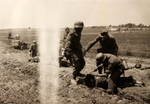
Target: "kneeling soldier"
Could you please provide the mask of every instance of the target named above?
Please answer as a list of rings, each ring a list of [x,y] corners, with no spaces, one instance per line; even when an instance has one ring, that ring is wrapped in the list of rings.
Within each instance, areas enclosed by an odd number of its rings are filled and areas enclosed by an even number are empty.
[[[107,89],[108,93],[109,93],[113,94],[117,92],[117,86],[116,86],[118,82],[120,77],[124,72],[125,69],[123,64],[122,63],[122,59],[114,55],[110,54],[98,53],[96,56],[96,61],[98,65],[101,65],[101,63],[104,69],[104,73],[105,73],[109,76],[107,80],[108,84],[108,91]]]

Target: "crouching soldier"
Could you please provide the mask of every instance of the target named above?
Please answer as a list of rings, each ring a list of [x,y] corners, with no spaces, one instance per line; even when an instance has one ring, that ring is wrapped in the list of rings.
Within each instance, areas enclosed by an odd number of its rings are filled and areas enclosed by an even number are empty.
[[[110,54],[103,53],[99,53],[96,55],[96,59],[97,65],[99,65],[103,67],[100,69],[104,68],[104,73],[106,73],[108,77],[107,81],[108,83],[108,93],[113,94],[117,92],[117,88],[116,84],[117,85],[121,75],[123,74],[125,69],[123,64],[122,63],[122,59],[114,55]]]

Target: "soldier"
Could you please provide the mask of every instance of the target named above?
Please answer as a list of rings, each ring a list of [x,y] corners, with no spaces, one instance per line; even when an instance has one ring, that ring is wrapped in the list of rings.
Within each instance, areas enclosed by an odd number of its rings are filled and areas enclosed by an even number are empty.
[[[85,64],[85,62],[82,50],[82,46],[80,42],[81,37],[81,33],[83,29],[84,25],[84,23],[79,21],[78,21],[74,23],[74,27],[73,31],[68,34],[66,41],[65,48],[65,52],[66,56],[67,56],[71,57],[69,56],[73,54],[72,53],[74,54],[77,59],[75,61],[75,66],[73,74],[73,79],[76,80],[76,77],[79,76],[84,77],[84,75],[79,72],[84,68]]]
[[[61,45],[62,45],[61,48],[61,54],[64,60],[71,62],[70,63],[70,65],[74,66],[74,59],[73,54],[67,57],[65,53],[65,45],[67,37],[70,31],[70,30],[67,26],[65,29],[65,34],[63,36],[63,40],[62,38]]]
[[[63,63],[64,62],[68,64],[66,65],[65,64],[63,65],[61,66],[65,66],[64,65],[66,66],[68,66],[67,67],[71,65],[72,66],[74,66],[74,59],[73,54],[69,56],[66,56],[65,51],[65,45],[67,37],[70,31],[69,27],[66,27],[65,30],[65,34],[64,34],[62,39],[61,42],[60,50],[59,50],[61,57],[62,55],[60,62]]]
[[[67,35],[69,34],[70,30],[67,26],[65,29],[65,33],[64,33],[62,38],[61,41],[61,51],[65,50],[64,49],[66,41]],[[63,56],[63,51],[62,53]]]
[[[100,43],[100,47],[97,49],[97,53],[101,53],[99,52],[104,53],[109,53],[117,56],[118,50],[118,46],[114,37],[113,36],[108,34],[108,28],[104,28],[106,29],[102,29],[100,33],[100,35],[99,35],[92,41],[86,46],[84,54],[85,52],[85,55],[87,51],[98,42]],[[99,71],[100,75],[102,73],[102,70],[98,70],[101,71],[100,73]]]
[[[37,42],[34,40],[32,45],[30,46],[29,53],[32,58],[37,56],[38,51],[37,47],[38,49],[37,44]]]
[[[8,35],[8,39],[11,39],[12,33],[11,35],[11,31]]]
[[[110,78],[109,76],[107,80],[108,84],[108,91],[107,89],[108,93],[114,94],[115,92],[116,94],[117,88],[116,84],[117,84],[120,77],[124,72],[125,69],[123,63],[122,64],[122,59],[114,55],[105,53],[99,53],[96,55],[96,59],[97,65],[102,65],[102,67],[103,67],[106,74],[109,75],[110,75]]]
[[[97,49],[97,53],[101,53],[99,52],[105,53],[109,53],[113,54],[117,56],[118,50],[118,46],[114,37],[113,36],[108,34],[108,29],[107,28],[103,29],[100,33],[100,35],[99,35],[92,41],[86,46],[85,51],[86,52],[93,46],[98,42],[100,43],[100,48]]]
[[[65,29],[65,35],[64,33],[62,41],[63,47],[64,49],[66,41],[68,35],[70,31],[70,30],[67,26]]]
[[[105,91],[111,94],[112,94],[114,93],[110,93],[108,87],[108,82],[107,78],[103,75],[103,76],[99,74],[100,75],[87,74],[85,78],[84,79],[82,78],[78,79],[77,83],[80,84],[86,85],[86,86],[90,88],[99,87],[106,89]],[[135,86],[137,83],[137,85],[141,85],[142,84],[138,84],[135,79],[134,79],[132,75],[131,75],[127,77],[120,77],[118,81],[118,85],[117,83],[118,88],[117,89],[128,87]]]

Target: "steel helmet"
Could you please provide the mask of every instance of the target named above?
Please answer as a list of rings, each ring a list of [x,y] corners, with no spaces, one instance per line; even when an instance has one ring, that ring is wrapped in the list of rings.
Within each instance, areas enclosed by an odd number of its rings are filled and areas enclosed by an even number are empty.
[[[135,68],[141,68],[143,66],[141,64],[137,64],[136,63]]]
[[[70,29],[68,28],[70,27],[67,27],[66,26],[65,31]]]
[[[96,55],[96,59],[98,63],[102,63],[104,61],[105,57],[106,56],[102,53],[99,53]]]
[[[74,28],[83,28],[84,27],[84,23],[80,21],[78,21],[74,23]]]

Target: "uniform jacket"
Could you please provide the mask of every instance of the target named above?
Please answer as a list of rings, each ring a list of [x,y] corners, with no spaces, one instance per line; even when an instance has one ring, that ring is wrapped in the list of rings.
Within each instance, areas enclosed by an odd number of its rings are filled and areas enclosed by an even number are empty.
[[[105,56],[105,60],[104,58],[103,65],[105,70],[109,70],[112,71],[110,72],[115,71],[115,69],[123,68],[122,67],[122,59],[114,55],[110,54],[104,54]],[[121,71],[122,71],[122,70],[121,69]]]
[[[114,37],[110,35],[108,37],[106,40],[102,40],[102,39],[101,35],[99,35],[87,45],[86,48],[87,51],[95,44],[98,42],[100,43],[100,46],[98,52],[98,54],[100,49],[100,52],[105,53],[110,53],[116,55],[117,55],[118,50],[118,46]]]
[[[63,35],[62,39],[61,40],[61,44],[64,49],[65,45],[68,33],[65,32]]]
[[[71,51],[82,50],[82,46],[80,42],[81,38],[81,34],[77,34],[77,33],[73,31],[74,32],[70,32],[67,37],[65,47],[66,50],[68,51],[73,50]]]
[[[33,57],[37,56],[37,51],[38,51],[37,47],[38,49],[37,44],[32,44],[30,47],[29,52],[31,52],[31,56]]]

